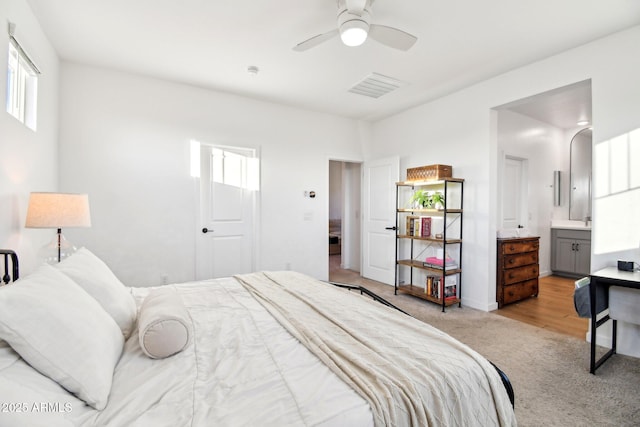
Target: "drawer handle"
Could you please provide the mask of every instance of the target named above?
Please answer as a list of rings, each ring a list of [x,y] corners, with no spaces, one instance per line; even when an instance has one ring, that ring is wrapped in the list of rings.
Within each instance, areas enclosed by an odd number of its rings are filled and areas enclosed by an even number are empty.
[[[510,251],[511,251],[515,250],[515,246],[511,245],[510,247]]]
[[[515,263],[514,262],[514,259],[509,259],[508,263],[511,264]]]

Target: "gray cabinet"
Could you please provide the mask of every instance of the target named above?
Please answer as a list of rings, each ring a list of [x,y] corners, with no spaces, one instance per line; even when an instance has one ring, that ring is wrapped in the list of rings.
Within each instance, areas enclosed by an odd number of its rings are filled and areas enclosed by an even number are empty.
[[[551,229],[551,269],[554,274],[576,277],[583,277],[590,274],[591,234],[591,230],[555,229]]]

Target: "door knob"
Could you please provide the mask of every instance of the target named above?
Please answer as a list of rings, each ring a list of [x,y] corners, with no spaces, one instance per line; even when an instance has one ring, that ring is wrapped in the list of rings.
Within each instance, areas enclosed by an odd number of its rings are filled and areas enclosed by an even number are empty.
[[[398,228],[394,226],[391,227],[385,227],[386,230],[395,230]]]
[[[205,227],[203,228],[202,229],[202,233],[207,234],[205,233],[212,232],[213,232],[213,230],[209,230],[209,229]]]

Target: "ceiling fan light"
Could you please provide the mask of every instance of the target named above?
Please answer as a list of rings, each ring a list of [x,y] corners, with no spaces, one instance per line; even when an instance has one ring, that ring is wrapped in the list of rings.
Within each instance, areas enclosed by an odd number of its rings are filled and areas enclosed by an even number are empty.
[[[343,43],[347,46],[353,47],[358,46],[364,43],[367,38],[369,26],[365,21],[358,19],[355,19],[344,22],[340,27],[340,36]]]

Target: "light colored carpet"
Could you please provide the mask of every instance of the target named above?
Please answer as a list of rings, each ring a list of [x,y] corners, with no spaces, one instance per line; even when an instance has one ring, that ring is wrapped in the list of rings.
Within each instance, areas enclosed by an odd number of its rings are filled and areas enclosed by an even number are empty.
[[[596,375],[589,374],[589,344],[582,340],[529,325],[497,315],[455,305],[442,314],[441,307],[408,295],[393,295],[393,287],[356,277],[348,281],[366,287],[417,318],[438,328],[473,348],[495,364],[507,374],[515,390],[515,411],[519,426],[640,426],[640,359],[619,355],[615,355],[599,368]]]

